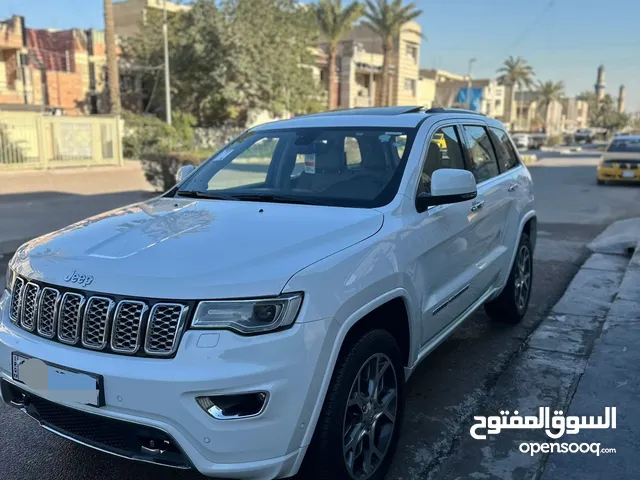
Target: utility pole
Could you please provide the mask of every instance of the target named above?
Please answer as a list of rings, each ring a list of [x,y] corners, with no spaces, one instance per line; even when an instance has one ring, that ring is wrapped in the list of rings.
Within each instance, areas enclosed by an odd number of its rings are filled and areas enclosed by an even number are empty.
[[[166,0],[163,0],[163,28],[164,50],[165,90],[165,99],[166,121],[170,126],[172,123],[171,105],[170,84],[169,52],[168,45],[168,30],[167,17]]]
[[[470,58],[468,64],[468,70],[467,75],[468,79],[467,92],[467,101],[468,109],[471,109],[471,100],[472,80],[471,73],[472,65],[476,60],[476,58]]]
[[[107,66],[110,112],[116,115],[120,113],[120,93],[119,84],[118,61],[116,48],[115,29],[112,0],[104,0],[105,39],[106,43]]]

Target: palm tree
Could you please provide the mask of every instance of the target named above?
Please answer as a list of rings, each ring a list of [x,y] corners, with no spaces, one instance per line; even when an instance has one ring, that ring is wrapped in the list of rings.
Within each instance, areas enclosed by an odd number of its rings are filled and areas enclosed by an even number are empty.
[[[321,33],[328,42],[328,62],[329,66],[328,85],[329,110],[334,109],[338,107],[338,100],[335,87],[337,80],[337,72],[336,63],[338,44],[353,27],[355,21],[362,16],[364,8],[360,3],[354,2],[344,8],[342,6],[342,0],[319,0],[319,3],[314,7],[317,20]]]
[[[522,91],[525,87],[530,88],[533,84],[533,78],[534,74],[533,69],[522,57],[517,57],[509,56],[497,71],[499,73],[498,82],[510,88],[511,105],[515,104],[515,92],[517,88]],[[522,97],[520,108],[516,112],[516,118],[518,119],[519,115],[522,110]],[[509,113],[509,120],[512,121],[511,114],[512,109]]]
[[[563,98],[565,87],[563,81],[555,82],[550,80],[543,82],[539,82],[536,88],[536,96],[541,112],[544,112],[543,123],[546,128],[546,120],[549,107],[552,103],[559,101]]]
[[[104,0],[105,39],[106,45],[107,67],[107,75],[109,94],[110,113],[115,114],[119,114],[120,110],[120,94],[119,83],[118,62],[116,49],[115,28],[112,0]]]
[[[372,30],[379,35],[382,41],[383,62],[382,83],[380,91],[380,103],[383,107],[388,104],[389,79],[389,74],[391,59],[391,55],[394,45],[394,40],[399,34],[403,25],[413,20],[423,13],[419,10],[415,2],[404,5],[402,0],[375,0],[366,0],[367,9],[364,15],[366,19],[365,24]]]

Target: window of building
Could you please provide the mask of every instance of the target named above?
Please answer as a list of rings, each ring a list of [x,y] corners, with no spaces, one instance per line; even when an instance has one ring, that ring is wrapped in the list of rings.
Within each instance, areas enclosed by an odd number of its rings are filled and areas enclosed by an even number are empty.
[[[501,100],[500,99],[496,99],[498,100],[495,100],[495,109],[500,108],[501,104]]]
[[[411,91],[412,95],[414,95],[415,97],[416,91],[416,81],[415,79],[405,78],[404,85],[404,89],[407,90]]]
[[[506,132],[498,128],[491,127],[491,131],[494,136],[496,151],[499,163],[501,167],[502,171],[506,171],[517,166],[519,164],[517,155],[510,141]]]
[[[448,126],[439,129],[432,137],[423,166],[419,186],[418,193],[430,193],[431,189],[431,177],[436,170],[443,168],[448,168],[465,169],[464,160],[460,143],[456,128],[452,126]]]
[[[465,126],[464,128],[468,144],[468,148],[472,162],[471,170],[475,177],[478,184],[498,175],[499,171],[498,165],[494,150],[487,129],[481,126]]]
[[[406,56],[410,57],[414,60],[413,61],[417,63],[418,59],[418,48],[415,44],[407,43],[406,46]]]

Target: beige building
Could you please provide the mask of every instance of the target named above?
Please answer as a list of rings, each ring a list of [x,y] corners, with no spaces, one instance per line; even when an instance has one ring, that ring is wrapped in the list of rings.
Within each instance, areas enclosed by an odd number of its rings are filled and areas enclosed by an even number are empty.
[[[575,98],[568,98],[563,100],[563,130],[566,131],[571,132],[577,129],[583,129],[589,126],[588,120],[589,110],[588,102]]]
[[[488,116],[501,118],[505,111],[505,88],[497,83],[495,79],[472,79],[470,84],[466,75],[456,74],[442,70],[428,69],[421,69],[420,73],[419,88],[420,94],[419,103],[428,107],[455,107],[468,108],[467,97],[470,88],[474,100],[472,108]]]
[[[546,109],[542,110],[534,92],[517,92],[516,98],[513,130],[530,132],[546,126],[547,133],[551,135],[559,135],[565,132],[571,132],[578,128],[586,128],[588,124],[588,106],[587,102],[573,98],[566,98],[558,102],[552,102]]]
[[[164,0],[125,0],[113,3],[113,9],[115,28],[116,34],[123,37],[136,35],[140,25],[146,23],[149,10],[163,11]],[[166,5],[167,11],[171,13],[186,11],[192,8],[188,5],[181,5],[167,0]]]
[[[381,84],[383,60],[381,40],[377,34],[364,25],[357,25],[350,34],[349,38],[339,43],[337,60],[338,74],[337,92],[341,109],[350,108],[376,106],[381,104]],[[390,87],[388,92],[388,105],[419,105],[420,76],[419,72],[421,28],[417,22],[410,22],[404,25],[398,37],[391,57],[390,76]],[[319,44],[320,53],[317,58],[320,79],[326,86],[328,81],[328,69],[327,44]]]

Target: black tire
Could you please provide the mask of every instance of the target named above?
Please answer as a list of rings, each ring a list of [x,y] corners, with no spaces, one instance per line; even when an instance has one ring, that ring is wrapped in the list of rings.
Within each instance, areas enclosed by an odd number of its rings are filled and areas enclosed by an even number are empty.
[[[526,313],[530,299],[533,279],[533,252],[529,236],[523,232],[520,241],[514,262],[506,285],[500,295],[493,300],[485,304],[485,310],[491,319],[497,322],[509,324],[516,324],[520,322]],[[520,303],[519,295],[523,292],[519,290],[516,281],[520,281],[519,266],[523,250],[527,252],[528,256],[528,260],[524,260],[528,265],[529,278],[527,291],[523,303]]]
[[[349,480],[353,478],[348,470],[343,445],[345,423],[347,419],[347,403],[356,378],[372,356],[381,354],[390,360],[387,372],[392,368],[397,381],[395,419],[385,453],[369,477],[360,477],[369,480],[383,480],[391,464],[397,444],[404,413],[405,393],[404,386],[404,367],[400,350],[393,336],[385,330],[375,329],[365,333],[343,348],[338,359],[316,427],[312,441],[306,453],[299,477],[304,480]]]

